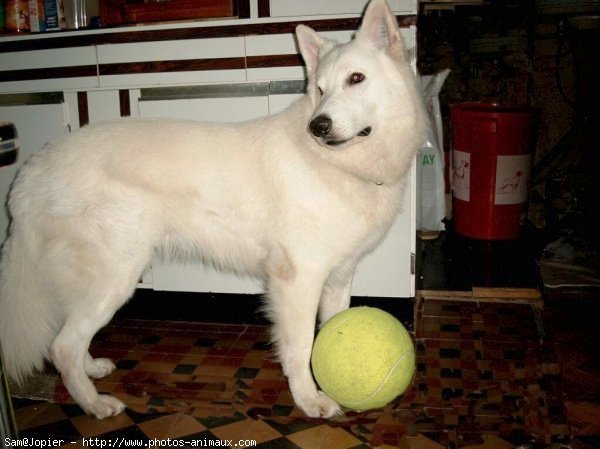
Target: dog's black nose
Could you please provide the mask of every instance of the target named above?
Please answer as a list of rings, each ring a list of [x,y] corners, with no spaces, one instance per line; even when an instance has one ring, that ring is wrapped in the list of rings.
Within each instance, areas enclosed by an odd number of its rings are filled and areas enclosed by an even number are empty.
[[[317,137],[323,137],[327,135],[331,131],[332,125],[332,120],[328,116],[324,115],[319,115],[310,122],[309,128],[313,135]]]

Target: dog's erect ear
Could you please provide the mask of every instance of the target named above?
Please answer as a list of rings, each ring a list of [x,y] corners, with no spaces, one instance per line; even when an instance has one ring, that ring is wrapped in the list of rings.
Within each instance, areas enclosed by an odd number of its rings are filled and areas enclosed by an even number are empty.
[[[404,51],[404,43],[398,25],[396,18],[393,14],[386,0],[371,0],[366,9],[364,17],[360,28],[356,37],[363,39],[369,39],[374,42],[377,46],[383,50],[387,50],[393,48],[397,48]]]
[[[318,34],[310,27],[303,25],[298,25],[296,28],[296,34],[300,50],[306,65],[308,73],[312,73],[315,69],[319,60],[321,51],[328,41],[326,38],[324,38]]]

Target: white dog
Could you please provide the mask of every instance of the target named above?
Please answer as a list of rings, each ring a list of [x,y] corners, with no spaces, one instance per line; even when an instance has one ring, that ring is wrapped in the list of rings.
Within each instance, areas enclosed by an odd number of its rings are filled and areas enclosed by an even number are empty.
[[[112,396],[98,394],[90,378],[100,378],[115,369],[109,359],[93,359],[87,351],[94,335],[132,295],[141,273],[157,252],[167,256],[200,259],[223,269],[264,278],[268,314],[273,323],[273,340],[296,404],[310,417],[330,417],[340,412],[339,405],[318,390],[311,375],[310,359],[317,314],[322,322],[349,306],[351,284],[356,263],[382,240],[399,211],[404,178],[423,139],[424,113],[395,17],[384,0],[372,0],[354,40],[342,45],[325,39],[306,26],[298,26],[296,33],[308,73],[307,94],[281,114],[240,124],[212,124],[175,120],[125,119],[88,126],[73,135],[48,145],[25,164],[14,184],[9,200],[12,221],[10,235],[4,245],[0,279],[0,338],[9,375],[18,382],[50,359],[61,374],[67,390],[86,412],[101,418],[120,413],[126,405]]]

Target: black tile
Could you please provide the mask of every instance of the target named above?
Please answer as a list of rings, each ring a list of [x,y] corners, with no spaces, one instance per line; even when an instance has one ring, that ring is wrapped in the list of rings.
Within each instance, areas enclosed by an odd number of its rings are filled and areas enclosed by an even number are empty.
[[[136,360],[126,359],[122,359],[117,362],[116,367],[117,369],[130,370],[134,368],[138,363],[138,361]]]
[[[447,378],[458,379],[462,378],[462,370],[460,369],[443,368],[440,370],[440,374],[441,378]]]
[[[505,359],[514,360],[523,360],[524,358],[524,351],[519,349],[510,349],[504,351],[504,357]]]
[[[234,375],[235,378],[248,379],[252,379],[256,377],[260,371],[260,370],[256,368],[252,368],[240,367]]]
[[[192,364],[178,364],[173,370],[174,375],[175,374],[193,374],[198,365]]]
[[[487,392],[485,391],[472,391],[467,394],[467,398],[474,400],[484,400],[486,397],[487,399]]]
[[[473,330],[472,335],[473,335],[473,339],[477,340],[482,338],[485,337],[485,331],[483,330]]]
[[[242,382],[241,378],[238,378],[236,381],[235,386],[236,384],[236,388],[240,389],[251,390],[252,388],[252,387],[243,381]]]
[[[161,338],[160,336],[146,336],[138,341],[139,344],[156,344],[160,342]]]
[[[180,437],[177,440],[182,443],[185,442],[189,444],[187,445],[177,446],[181,448],[204,447],[216,447],[222,441],[209,430],[205,430],[200,432]]]
[[[292,411],[294,407],[293,406],[275,405],[272,408],[272,412],[273,416],[289,416]]]
[[[263,421],[268,424],[282,435],[288,435],[312,428],[317,426],[321,424],[320,422],[304,421],[292,421],[284,423],[279,422],[267,419]]]
[[[19,434],[19,438],[32,438],[37,439],[50,438],[63,439],[69,442],[79,440],[82,436],[70,420],[65,419],[45,425],[40,426],[20,431]]]
[[[514,326],[505,326],[500,328],[500,333],[503,335],[508,335],[515,336],[520,335],[521,330],[520,327]]]
[[[239,390],[235,392],[235,397],[240,399],[243,401],[247,400],[249,396],[248,395],[242,391]]]
[[[69,418],[73,418],[79,416],[85,415],[85,413],[78,404],[62,404],[60,405],[62,410]]]
[[[142,442],[146,443],[150,440],[140,428],[134,425],[127,427],[102,434],[96,436],[105,442],[113,442],[122,439],[130,441]]]
[[[164,400],[165,399],[152,396],[147,402],[147,405],[152,406],[152,405],[157,406],[163,406],[164,404]]]
[[[492,380],[493,378],[493,372],[488,370],[480,370],[479,373],[479,379],[482,380]]]
[[[261,443],[254,447],[258,449],[302,449],[301,447],[295,444],[291,441],[284,437],[280,438]]]
[[[444,388],[441,393],[442,394],[442,398],[447,401],[452,399],[461,397],[464,395],[464,391],[462,389]]]
[[[439,357],[441,358],[445,358],[460,359],[461,357],[461,353],[460,349],[442,348],[439,351]]]
[[[480,410],[483,411],[493,411],[498,412],[501,408],[501,404],[494,402],[490,403],[488,403],[482,404]]]
[[[268,351],[271,349],[271,344],[268,342],[264,342],[258,341],[254,343],[251,349],[255,350],[259,350]]]
[[[202,424],[209,429],[219,427],[241,421],[247,419],[246,416],[239,412],[235,412],[234,416],[212,417],[203,418],[199,419]]]
[[[202,338],[200,338],[195,341],[194,346],[201,347],[213,347],[217,341],[216,339]]]
[[[140,413],[128,408],[124,412],[134,423],[138,424],[158,418],[164,416],[169,414],[167,413],[158,413],[156,412]]]

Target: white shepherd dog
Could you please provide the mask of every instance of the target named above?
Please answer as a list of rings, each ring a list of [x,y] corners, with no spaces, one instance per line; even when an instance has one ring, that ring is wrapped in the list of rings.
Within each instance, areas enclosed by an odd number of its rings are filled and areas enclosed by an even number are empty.
[[[125,119],[92,125],[48,145],[29,160],[18,174],[8,201],[13,223],[4,246],[0,270],[0,339],[9,376],[18,382],[51,359],[72,396],[87,413],[103,418],[120,413],[126,406],[113,396],[98,394],[90,378],[101,378],[116,368],[109,359],[93,359],[87,350],[94,335],[132,295],[141,273],[155,254],[198,259],[223,269],[255,276],[265,280],[267,314],[273,323],[273,341],[296,404],[310,417],[330,417],[340,412],[340,406],[316,388],[309,365],[317,315],[321,323],[349,306],[351,285],[356,263],[382,240],[399,211],[404,179],[423,139],[424,112],[396,20],[385,0],[371,0],[356,38],[343,46],[322,37],[303,24],[295,30],[308,73],[307,93],[282,114],[238,124],[211,124],[178,120]]]

